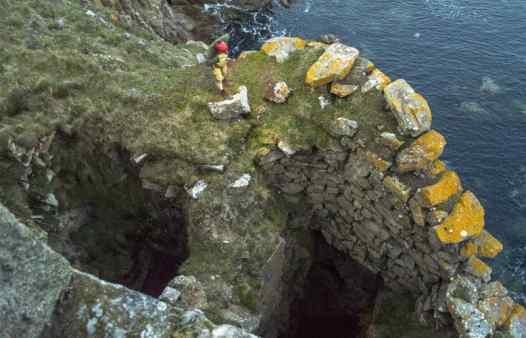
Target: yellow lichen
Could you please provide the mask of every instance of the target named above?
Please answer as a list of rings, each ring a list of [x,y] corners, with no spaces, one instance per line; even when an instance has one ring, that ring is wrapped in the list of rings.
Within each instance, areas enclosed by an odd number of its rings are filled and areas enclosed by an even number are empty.
[[[463,247],[461,249],[461,255],[465,256],[466,257],[476,256],[478,253],[478,246],[474,241],[470,241],[466,243],[465,243]]]
[[[481,235],[476,241],[478,242],[479,246],[479,255],[482,257],[495,258],[503,249],[502,243],[489,233],[485,230]]]
[[[437,176],[447,170],[447,167],[445,163],[441,160],[435,160],[430,166],[426,173],[431,176]]]
[[[354,93],[358,88],[357,86],[352,85],[342,84],[335,82],[331,84],[331,86],[330,90],[331,94],[341,97],[346,97]]]
[[[484,209],[474,194],[468,191],[464,193],[454,207],[452,212],[444,221],[444,222],[434,227],[437,236],[443,244],[458,243],[478,235],[482,232],[485,223],[484,218],[485,213]]]
[[[378,170],[382,172],[383,172],[387,171],[392,164],[392,163],[383,159],[377,155],[377,154],[370,151],[367,151],[366,155],[368,162],[372,165]]]
[[[475,256],[471,256],[467,262],[467,266],[466,270],[468,271],[475,276],[479,277],[480,278],[485,281],[487,281],[488,280],[490,276],[492,271],[490,267],[484,262],[477,257]]]
[[[462,191],[462,187],[460,179],[458,175],[453,171],[446,171],[442,176],[438,182],[432,185],[423,188],[418,191],[418,197],[423,206],[430,207],[435,206],[448,201],[450,198],[461,191]]]

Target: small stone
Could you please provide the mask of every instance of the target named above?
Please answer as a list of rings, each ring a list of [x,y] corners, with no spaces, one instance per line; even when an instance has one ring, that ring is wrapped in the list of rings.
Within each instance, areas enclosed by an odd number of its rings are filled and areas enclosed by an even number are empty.
[[[329,131],[332,135],[337,137],[344,136],[351,137],[355,135],[358,129],[358,122],[354,120],[350,120],[345,118],[340,117],[333,121],[330,126]]]
[[[424,226],[425,224],[425,214],[423,209],[420,205],[415,199],[416,198],[412,198],[409,202],[409,205],[411,212],[413,220],[416,224],[420,226]]]
[[[386,172],[392,165],[392,163],[383,159],[375,153],[371,152],[372,151],[367,151],[366,156],[367,159],[370,164],[375,168],[381,172]]]
[[[56,29],[63,30],[65,27],[65,22],[63,18],[60,18],[56,20],[55,25]]]
[[[335,43],[340,42],[340,39],[337,38],[336,35],[332,34],[324,34],[320,36],[320,40],[321,42],[329,45]]]
[[[271,85],[269,90],[267,92],[267,96],[266,94],[265,98],[272,102],[277,103],[285,103],[290,95],[291,91],[285,81],[280,81]]]
[[[480,235],[485,225],[484,218],[485,214],[484,209],[474,194],[468,191],[468,192],[463,193],[459,200],[455,205],[451,213],[441,224],[434,227],[434,230],[443,244],[448,244],[459,243],[468,238]],[[466,236],[462,236],[462,231],[466,231]]]
[[[235,119],[247,114],[251,111],[248,98],[248,91],[246,86],[239,86],[239,92],[228,99],[223,101],[217,102],[212,102],[208,103],[208,107],[210,112],[214,118],[221,120],[230,120]]]
[[[131,39],[132,35],[128,32],[124,32],[123,35],[123,37],[127,40]]]
[[[143,162],[148,156],[148,154],[147,153],[143,153],[143,154],[136,156],[133,158],[133,162],[136,164],[139,164]]]
[[[213,165],[209,164],[211,165],[203,165],[199,167],[200,169],[208,171],[223,172],[224,172],[225,168],[225,165],[221,164]]]
[[[288,143],[282,140],[280,140],[277,145],[278,147],[285,155],[290,156],[294,155],[296,152],[296,150],[291,147]]]
[[[203,64],[207,62],[207,59],[205,54],[203,53],[197,53],[196,55],[196,59],[198,64]]]
[[[358,50],[340,43],[334,43],[329,46],[316,62],[309,69],[305,78],[305,83],[312,87],[318,87],[327,84],[336,80],[340,80],[344,78],[348,75],[352,68],[356,59],[358,58],[359,54]]]
[[[410,145],[399,153],[396,159],[398,171],[403,173],[423,169],[442,155],[446,142],[445,138],[439,133],[433,130],[432,130],[419,137]]]
[[[383,182],[385,187],[394,194],[401,200],[405,203],[409,199],[411,190],[406,185],[401,182],[400,182],[398,178],[394,176],[386,176]]]
[[[330,101],[325,97],[323,96],[321,96],[317,99],[319,99],[320,106],[323,111],[327,106],[331,105],[330,104]]]
[[[424,168],[424,171],[428,176],[435,177],[441,174],[447,170],[447,166],[443,161],[439,160],[435,160],[426,168]]]
[[[462,187],[459,176],[453,171],[446,171],[441,177],[439,181],[433,185],[427,186],[418,190],[416,195],[419,202],[423,207],[429,208],[446,202],[452,197],[461,192],[463,188]]]
[[[264,43],[261,48],[261,51],[267,55],[275,57],[277,61],[281,63],[288,59],[290,54],[298,50],[305,48],[305,41],[302,39],[294,37],[277,37],[269,40]]]
[[[187,190],[189,194],[193,199],[197,199],[205,190],[208,186],[208,184],[203,180],[198,180],[191,188]]]
[[[330,89],[330,93],[339,97],[346,97],[351,95],[358,90],[359,87],[356,85],[343,84],[335,82],[333,84],[332,82]]]
[[[87,13],[85,14],[91,17],[95,17],[96,15],[93,11],[89,10],[88,10],[84,13]]]
[[[438,209],[432,209],[427,213],[426,218],[426,222],[431,225],[433,226],[442,223],[444,219],[449,215],[446,211]]]
[[[330,45],[322,42],[316,41],[309,41],[306,43],[306,47],[310,48],[314,48],[325,49]]]
[[[229,185],[229,187],[236,188],[241,188],[246,187],[250,184],[251,178],[252,178],[250,174],[244,174],[234,182],[233,183]]]
[[[386,146],[393,150],[398,150],[403,144],[403,142],[398,139],[394,133],[384,132],[380,134],[380,137],[381,143]]]
[[[377,68],[376,68],[374,69],[373,69],[366,82],[362,87],[361,90],[362,93],[366,93],[372,90],[373,89],[375,89],[379,91],[383,91],[386,86],[391,82],[391,79],[385,74]]]
[[[412,87],[404,79],[399,79],[386,86],[384,90],[384,95],[388,105],[394,114],[398,122],[401,134],[409,134],[415,137],[431,129],[432,115],[431,110],[427,102],[420,94],[416,93]]]
[[[206,309],[208,306],[207,297],[203,285],[193,276],[179,275],[169,282],[167,287],[160,296],[171,301],[175,300],[175,303],[170,302],[170,304],[180,307],[186,310],[195,309]],[[177,291],[179,294],[177,297]]]

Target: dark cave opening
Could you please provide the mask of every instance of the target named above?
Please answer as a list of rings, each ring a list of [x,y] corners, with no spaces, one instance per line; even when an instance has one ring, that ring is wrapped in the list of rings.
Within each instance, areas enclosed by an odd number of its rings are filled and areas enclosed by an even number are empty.
[[[279,338],[346,338],[363,337],[371,319],[376,295],[382,284],[381,278],[371,272],[349,257],[330,246],[319,232],[313,232],[314,240],[314,248],[313,261],[304,284],[301,295],[291,303],[288,331]]]
[[[129,153],[116,147],[106,152],[99,152],[67,137],[57,137],[53,145],[53,171],[57,173],[49,190],[56,198],[58,206],[54,208],[44,205],[37,199],[32,202],[34,214],[43,215],[38,223],[47,232],[49,245],[64,256],[75,268],[87,272],[107,281],[119,284],[155,297],[159,296],[167,285],[177,274],[179,266],[188,258],[188,252],[185,216],[180,205],[176,203],[180,196],[166,197],[165,192],[150,186],[145,187],[140,177],[140,167],[133,162]]]

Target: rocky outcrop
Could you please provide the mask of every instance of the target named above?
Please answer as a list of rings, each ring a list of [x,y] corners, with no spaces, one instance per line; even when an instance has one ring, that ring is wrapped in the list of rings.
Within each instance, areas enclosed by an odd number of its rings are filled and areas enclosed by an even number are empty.
[[[0,17],[7,38],[0,41],[5,70],[0,85],[0,167],[0,198],[33,232],[9,215],[1,237],[2,281],[8,302],[0,303],[2,322],[9,322],[8,335],[89,336],[186,336],[248,336],[249,331],[272,337],[300,334],[310,328],[338,328],[359,334],[374,326],[377,338],[391,331],[410,337],[423,329],[411,312],[418,313],[419,320],[443,332],[454,328],[464,337],[484,334],[522,336],[525,310],[490,280],[492,268],[482,259],[496,257],[503,245],[484,229],[484,210],[473,192],[464,191],[460,178],[440,160],[446,138],[431,128],[431,112],[426,103],[404,80],[389,83],[387,75],[349,46],[283,38],[284,45],[244,54],[233,63],[224,86],[230,94],[242,86],[251,104],[241,119],[218,120],[211,114],[208,103],[220,101],[209,67],[199,62],[197,55],[206,51],[201,43],[171,46],[144,29],[135,35],[105,17],[110,12],[82,8],[72,1],[64,8],[53,2],[55,17],[47,17],[34,0],[7,2],[6,17]],[[278,103],[268,98],[268,89],[283,81],[295,93]],[[392,311],[380,296],[389,290],[395,299],[405,292],[415,296]],[[27,10],[35,16],[26,30],[7,29],[20,18],[10,15]],[[50,246],[63,254],[77,271],[41,242],[46,235]],[[50,278],[50,272],[60,281],[51,287],[37,288]],[[383,312],[400,314],[396,321],[374,314]],[[58,17],[64,17],[64,25],[54,29]],[[64,34],[80,35],[83,39],[65,39]],[[19,324],[28,316],[33,319],[30,325]],[[395,325],[407,322],[407,333]],[[335,323],[322,319],[324,310]],[[162,295],[160,301],[143,293]],[[475,285],[465,288],[460,279]],[[376,300],[375,311],[367,305]]]

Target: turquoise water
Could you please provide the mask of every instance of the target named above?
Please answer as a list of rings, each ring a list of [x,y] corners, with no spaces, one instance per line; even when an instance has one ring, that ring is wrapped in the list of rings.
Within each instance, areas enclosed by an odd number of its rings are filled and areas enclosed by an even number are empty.
[[[254,48],[266,38],[276,35],[296,35],[315,39],[326,33],[334,33],[346,43],[358,48],[379,67],[393,78],[403,77],[428,98],[434,113],[434,128],[442,132],[449,141],[444,157],[447,163],[461,174],[465,188],[474,191],[486,207],[486,227],[505,244],[505,251],[497,260],[495,276],[502,279],[526,301],[526,0],[374,0],[291,0],[292,5],[288,10],[275,3],[271,13],[253,14],[251,27],[237,27],[237,37],[241,49]]]

